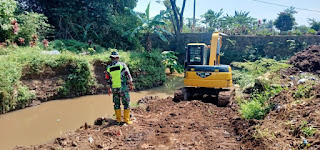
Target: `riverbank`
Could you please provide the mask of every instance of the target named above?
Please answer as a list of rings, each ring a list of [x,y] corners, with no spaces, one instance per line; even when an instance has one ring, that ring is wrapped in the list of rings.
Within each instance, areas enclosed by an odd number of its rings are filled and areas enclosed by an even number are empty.
[[[102,94],[106,92],[104,76],[103,70],[110,61],[109,57],[110,51],[104,53],[92,55],[82,55],[66,51],[56,54],[50,54],[46,51],[37,47],[32,48],[28,47],[10,47],[0,51],[0,81],[0,113],[4,113],[36,105],[40,103],[52,100],[70,98],[87,95]],[[163,85],[166,79],[165,70],[161,62],[160,51],[155,51],[151,53],[145,52],[126,52],[120,51],[121,60],[127,63],[133,77],[136,90],[142,90]]]

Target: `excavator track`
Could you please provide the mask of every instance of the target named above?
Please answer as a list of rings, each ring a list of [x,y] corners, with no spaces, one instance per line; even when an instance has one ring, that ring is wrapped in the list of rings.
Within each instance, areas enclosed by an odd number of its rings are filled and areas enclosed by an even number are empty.
[[[200,93],[193,89],[183,88],[176,91],[175,91],[173,100],[176,102],[192,100],[194,99],[194,95],[211,95],[215,96],[211,98],[213,104],[214,103],[222,107],[227,106],[234,97],[235,95],[235,89],[233,88],[228,89],[224,90],[214,89],[210,89],[210,92]],[[199,90],[202,91],[206,91],[204,90]],[[208,89],[207,91],[209,91]]]

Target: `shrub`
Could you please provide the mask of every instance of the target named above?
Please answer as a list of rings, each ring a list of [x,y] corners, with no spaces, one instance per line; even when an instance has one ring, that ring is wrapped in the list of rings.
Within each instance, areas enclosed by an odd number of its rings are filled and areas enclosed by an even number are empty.
[[[240,105],[240,112],[242,117],[248,119],[263,119],[266,113],[266,110],[260,102],[256,101],[245,101],[244,103]]]
[[[283,89],[282,87],[278,86],[270,86],[270,83],[266,83],[268,84],[264,84],[264,91],[258,91],[252,94],[248,101],[247,99],[241,103],[240,102],[240,107],[239,111],[242,117],[248,119],[264,119],[265,115],[269,112],[272,105],[269,101],[269,99],[280,93]]]
[[[105,48],[95,44],[89,45],[89,43],[85,43],[74,40],[55,40],[51,42],[50,41],[48,50],[54,50],[65,51],[65,50],[76,53],[79,53],[88,51],[88,48],[93,47],[94,47],[96,52],[99,53],[105,52],[106,50]]]
[[[24,45],[19,42],[19,38],[24,38],[24,43],[27,44],[32,41],[32,35],[35,34],[39,37],[40,41],[48,37],[49,34],[52,34],[53,30],[51,26],[48,24],[47,23],[47,17],[46,17],[42,14],[25,12],[21,14],[20,14],[17,16],[18,22],[20,26],[20,30],[18,34],[18,35],[15,36],[15,40],[16,42],[22,44],[20,45]]]
[[[162,62],[164,65],[164,66],[170,70],[170,73],[176,72],[175,71],[179,73],[183,72],[183,67],[179,64],[177,60],[178,60],[178,57],[177,57],[175,52],[171,51],[165,51],[161,53]]]
[[[61,97],[69,97],[80,96],[91,93],[91,88],[94,84],[94,79],[90,71],[89,62],[85,60],[78,60],[76,59],[71,62],[72,69],[71,67],[70,73],[62,88],[59,89],[59,94],[61,94]]]
[[[311,96],[312,86],[305,84],[303,85],[299,85],[298,88],[294,93],[294,97],[297,98],[310,98],[312,95]]]
[[[313,35],[317,34],[317,31],[313,29],[309,29],[308,33]]]
[[[13,25],[10,23],[15,19],[15,15],[14,13],[17,8],[17,2],[13,0],[6,0],[4,1],[0,1],[0,37],[0,42],[4,42],[7,39],[11,39],[12,33],[11,29],[12,31]]]
[[[146,88],[150,88],[156,86],[162,85],[166,79],[165,70],[164,72],[165,69],[161,62],[162,61],[161,57],[158,57],[161,55],[160,51],[155,50],[154,49],[152,53],[147,52],[135,53],[131,53],[130,59],[133,60],[138,60],[134,62],[129,62],[128,65],[129,69],[131,66],[131,71],[133,75],[134,80],[136,89],[141,90]]]

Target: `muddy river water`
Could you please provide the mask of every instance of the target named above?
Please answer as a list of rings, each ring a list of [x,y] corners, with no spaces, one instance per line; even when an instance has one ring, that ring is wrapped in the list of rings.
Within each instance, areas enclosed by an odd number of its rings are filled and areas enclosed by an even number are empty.
[[[89,124],[93,124],[94,120],[99,117],[106,116],[112,116],[114,113],[112,100],[112,96],[104,95],[94,95],[90,96],[86,96],[77,98],[62,100],[57,100],[44,103],[38,106],[28,108],[8,113],[0,116],[0,149],[3,150],[12,149],[15,145],[25,146],[53,142],[53,139],[63,134],[77,129],[86,122]],[[151,96],[156,95],[162,98],[173,96],[174,90],[183,86],[182,79],[181,77],[173,76],[168,76],[168,81],[164,86],[138,92],[131,92],[130,94],[133,104],[145,96]]]

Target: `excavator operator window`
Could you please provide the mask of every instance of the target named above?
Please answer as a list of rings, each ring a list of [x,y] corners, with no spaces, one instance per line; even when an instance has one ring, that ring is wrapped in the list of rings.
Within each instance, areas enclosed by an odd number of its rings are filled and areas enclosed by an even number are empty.
[[[202,47],[200,46],[191,46],[189,47],[189,51],[190,57],[189,55],[190,59],[190,63],[192,64],[197,63],[201,63],[202,61]]]

